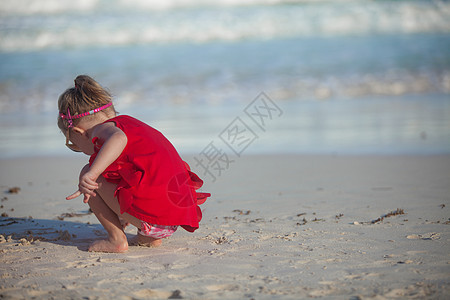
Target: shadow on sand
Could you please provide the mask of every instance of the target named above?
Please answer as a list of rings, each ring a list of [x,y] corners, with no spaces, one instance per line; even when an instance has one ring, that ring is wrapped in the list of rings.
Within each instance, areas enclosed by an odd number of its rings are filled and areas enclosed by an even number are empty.
[[[89,244],[98,239],[103,239],[107,237],[106,232],[100,224],[89,224],[78,222],[59,220],[38,219],[26,218],[0,217],[0,233],[6,241],[14,241],[20,243],[34,243],[37,241],[48,242],[60,245],[69,246],[74,246],[83,251],[87,251]]]

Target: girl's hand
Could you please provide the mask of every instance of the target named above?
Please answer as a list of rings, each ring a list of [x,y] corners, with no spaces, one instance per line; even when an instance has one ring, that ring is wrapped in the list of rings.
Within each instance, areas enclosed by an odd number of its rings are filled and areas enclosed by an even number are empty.
[[[95,189],[98,189],[97,179],[104,170],[119,157],[126,146],[128,141],[127,137],[123,131],[115,126],[113,122],[108,122],[95,126],[91,137],[97,137],[99,140],[104,141],[94,161],[91,166],[87,165],[81,170],[78,190],[76,192],[66,198],[68,200],[74,199],[82,194],[84,195],[84,202],[87,203],[91,197],[96,197]]]
[[[88,202],[91,196],[95,197],[96,195],[95,190],[99,187],[97,182],[96,181],[98,177],[98,175],[93,174],[90,170],[88,165],[86,165],[82,170],[80,173],[80,177],[79,182],[78,189],[75,193],[65,198],[68,200],[74,199],[83,194],[84,196],[83,202],[86,203]]]

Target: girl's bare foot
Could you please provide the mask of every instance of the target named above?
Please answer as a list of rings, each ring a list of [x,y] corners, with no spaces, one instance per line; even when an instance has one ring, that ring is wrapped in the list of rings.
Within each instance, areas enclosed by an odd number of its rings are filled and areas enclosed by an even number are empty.
[[[128,249],[128,245],[127,241],[123,242],[112,242],[109,240],[97,240],[90,245],[88,251],[91,252],[101,252],[118,253],[122,253],[127,251]]]
[[[137,244],[141,246],[152,247],[157,247],[161,246],[162,242],[162,239],[156,239],[151,237],[147,237],[140,234],[138,234],[137,237]]]

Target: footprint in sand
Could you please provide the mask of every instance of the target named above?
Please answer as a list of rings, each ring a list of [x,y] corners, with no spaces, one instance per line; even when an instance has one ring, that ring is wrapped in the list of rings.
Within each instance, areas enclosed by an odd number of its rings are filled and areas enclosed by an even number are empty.
[[[239,287],[238,285],[228,284],[219,284],[215,285],[210,285],[206,286],[206,289],[209,291],[215,292],[226,291],[234,291],[239,289]]]
[[[135,297],[144,299],[182,299],[181,291],[177,290],[169,292],[170,291],[161,291],[149,289],[143,289],[133,293]]]
[[[409,235],[408,234],[407,239],[413,239],[430,240],[436,240],[440,239],[440,234],[438,233],[436,233],[432,232],[434,233],[416,234]]]

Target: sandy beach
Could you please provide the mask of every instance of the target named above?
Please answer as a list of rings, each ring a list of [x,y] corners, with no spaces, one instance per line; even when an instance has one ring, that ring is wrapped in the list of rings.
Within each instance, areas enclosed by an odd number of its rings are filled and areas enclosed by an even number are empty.
[[[0,230],[0,298],[5,299],[293,299],[313,298],[334,299],[446,299],[450,294],[450,156],[255,156],[240,157],[214,182],[206,180],[204,190],[214,195],[202,206],[203,218],[199,230],[192,234],[180,229],[159,248],[132,247],[124,254],[90,253],[86,249],[93,240],[106,237],[105,231],[81,199],[63,200],[76,189],[78,172],[85,162],[85,158],[32,158],[0,160],[1,209]],[[127,233],[131,239],[137,231],[129,227]],[[202,176],[192,160],[186,159],[197,173]]]
[[[277,299],[450,299],[450,50],[450,0],[323,1],[311,0],[193,0],[23,1],[3,0],[0,9],[0,299],[242,299],[246,300]],[[213,195],[201,206],[203,217],[199,229],[192,234],[180,228],[155,249],[131,245],[126,253],[89,253],[89,245],[108,235],[81,197],[68,201],[64,199],[77,190],[79,172],[89,157],[73,153],[64,146],[65,137],[57,125],[58,114],[75,115],[97,110],[105,104],[74,80],[80,75],[89,75],[111,94],[118,113],[135,117],[163,133],[205,183],[202,191]],[[70,88],[83,97],[65,107],[58,105],[59,96]],[[129,226],[126,230],[128,240],[136,238],[136,228]],[[86,136],[101,136],[89,125]],[[213,172],[205,173],[200,158]],[[102,105],[84,108],[91,100]]]

